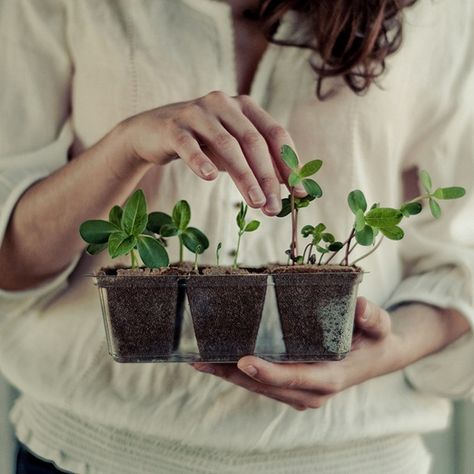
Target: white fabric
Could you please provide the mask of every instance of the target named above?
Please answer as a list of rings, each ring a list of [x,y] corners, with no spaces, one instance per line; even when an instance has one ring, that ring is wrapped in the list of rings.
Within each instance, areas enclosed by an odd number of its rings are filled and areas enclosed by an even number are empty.
[[[359,293],[381,305],[392,306],[404,301],[416,300],[460,310],[473,325],[474,236],[472,178],[474,174],[474,110],[473,85],[474,4],[460,0],[424,2],[407,11],[404,47],[388,61],[388,74],[362,98],[343,87],[333,99],[321,103],[314,95],[314,75],[308,64],[310,51],[271,45],[265,53],[252,86],[252,96],[292,133],[303,161],[321,157],[325,163],[318,177],[326,197],[301,214],[301,221],[314,224],[323,221],[341,240],[349,231],[353,217],[345,202],[349,190],[363,189],[369,200],[395,206],[402,200],[402,171],[416,164],[429,169],[437,185],[464,185],[470,192],[464,200],[445,204],[443,219],[435,223],[428,215],[409,218],[406,239],[400,243],[387,241],[362,264],[367,271]],[[84,257],[52,282],[23,293],[0,292],[0,370],[29,397],[103,425],[194,446],[251,452],[310,447],[322,444],[440,429],[447,425],[450,404],[442,397],[470,397],[474,392],[472,361],[474,343],[470,335],[403,371],[375,379],[341,393],[321,409],[299,413],[283,405],[195,371],[187,365],[121,365],[113,362],[106,352],[98,297],[91,281],[83,276],[108,261],[106,256]],[[0,2],[0,162],[1,226],[5,227],[17,199],[28,185],[66,163],[69,146],[77,152],[92,145],[119,121],[143,110],[200,96],[217,89],[236,95],[232,26],[227,5],[209,0],[114,0],[70,2],[55,0],[4,0]],[[225,253],[235,246],[234,204],[242,199],[226,174],[210,184],[197,179],[180,161],[159,169],[152,170],[142,183],[152,208],[169,212],[177,199],[188,199],[193,210],[192,223],[208,232],[212,246],[222,240]],[[255,265],[284,259],[289,237],[289,220],[271,219],[250,211],[263,222],[260,231],[242,241],[242,262]],[[282,38],[293,33],[299,17],[289,14],[278,32]],[[212,252],[206,253],[202,262],[213,262]]]

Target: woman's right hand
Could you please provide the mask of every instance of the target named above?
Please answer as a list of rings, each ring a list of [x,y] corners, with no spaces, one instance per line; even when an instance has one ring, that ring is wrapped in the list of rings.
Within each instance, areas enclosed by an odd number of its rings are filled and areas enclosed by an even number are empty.
[[[141,161],[162,165],[176,158],[182,159],[196,175],[205,180],[216,179],[219,169],[228,172],[248,205],[254,208],[261,208],[268,215],[277,215],[281,209],[280,182],[286,182],[290,171],[280,157],[280,149],[283,144],[294,145],[288,132],[248,96],[231,97],[219,91],[214,91],[198,99],[164,106],[141,113],[126,120],[119,125],[125,133],[125,139],[131,154]],[[299,196],[307,195],[302,187],[296,190]]]

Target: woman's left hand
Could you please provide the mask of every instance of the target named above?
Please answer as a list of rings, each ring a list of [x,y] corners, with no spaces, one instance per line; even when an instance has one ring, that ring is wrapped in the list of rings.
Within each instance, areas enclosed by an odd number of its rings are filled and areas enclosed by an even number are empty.
[[[358,297],[355,315],[355,326],[351,350],[345,359],[338,361],[284,364],[272,363],[253,356],[246,356],[239,360],[238,364],[209,364],[197,363],[192,365],[197,370],[213,374],[253,392],[290,405],[296,409],[319,408],[330,398],[347,388],[373,378],[399,369],[405,366],[403,354],[401,337],[393,332],[390,315],[384,310],[363,297]]]

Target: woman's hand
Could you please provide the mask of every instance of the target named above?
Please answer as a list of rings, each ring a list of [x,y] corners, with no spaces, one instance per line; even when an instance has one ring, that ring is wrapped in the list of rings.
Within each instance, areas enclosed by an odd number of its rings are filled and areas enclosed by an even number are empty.
[[[290,171],[280,159],[280,149],[283,144],[294,145],[290,136],[270,115],[258,106],[247,96],[230,97],[222,92],[216,91],[195,100],[164,106],[142,113],[127,120],[121,124],[131,153],[141,160],[161,165],[179,157],[188,165],[195,174],[205,180],[212,180],[216,178],[219,169],[227,171],[249,206],[262,209],[267,215],[277,215],[281,209],[280,181],[286,182]],[[303,196],[307,194],[303,188],[298,188],[298,195]]]
[[[358,297],[355,314],[355,327],[351,350],[345,360],[311,363],[277,364],[252,356],[243,357],[237,364],[192,364],[198,370],[213,374],[253,392],[287,404],[299,410],[321,407],[327,400],[345,389],[371,379],[403,368],[419,359],[439,350],[469,331],[470,326],[465,317],[454,309],[443,309],[416,302],[401,306],[389,315],[386,311],[363,297]]]

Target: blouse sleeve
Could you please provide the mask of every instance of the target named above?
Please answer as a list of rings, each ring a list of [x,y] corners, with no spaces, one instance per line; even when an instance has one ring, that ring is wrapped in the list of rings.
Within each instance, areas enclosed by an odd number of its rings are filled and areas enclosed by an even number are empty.
[[[407,151],[405,163],[406,168],[416,165],[420,169],[426,169],[432,175],[434,188],[456,185],[466,187],[467,193],[462,199],[453,201],[442,201],[442,217],[436,221],[426,208],[422,215],[411,217],[405,226],[406,236],[400,244],[406,275],[385,306],[389,309],[406,302],[420,302],[443,308],[452,308],[462,313],[471,324],[471,331],[443,349],[405,368],[406,378],[416,389],[451,398],[465,398],[474,396],[474,142],[474,34],[473,7],[459,11],[457,26],[453,29],[439,32],[444,45],[430,61],[426,71],[430,91],[419,97],[423,116],[412,144]],[[448,39],[450,35],[455,39],[450,43]]]
[[[1,0],[0,5],[0,214],[0,242],[3,237],[11,215],[18,200],[27,188],[67,162],[67,154],[73,140],[73,133],[69,117],[69,99],[71,76],[71,63],[67,49],[66,26],[66,13],[60,0]],[[30,290],[13,292],[0,290],[0,317],[23,312],[39,301],[61,289],[75,264],[77,259],[63,273],[38,287]]]

